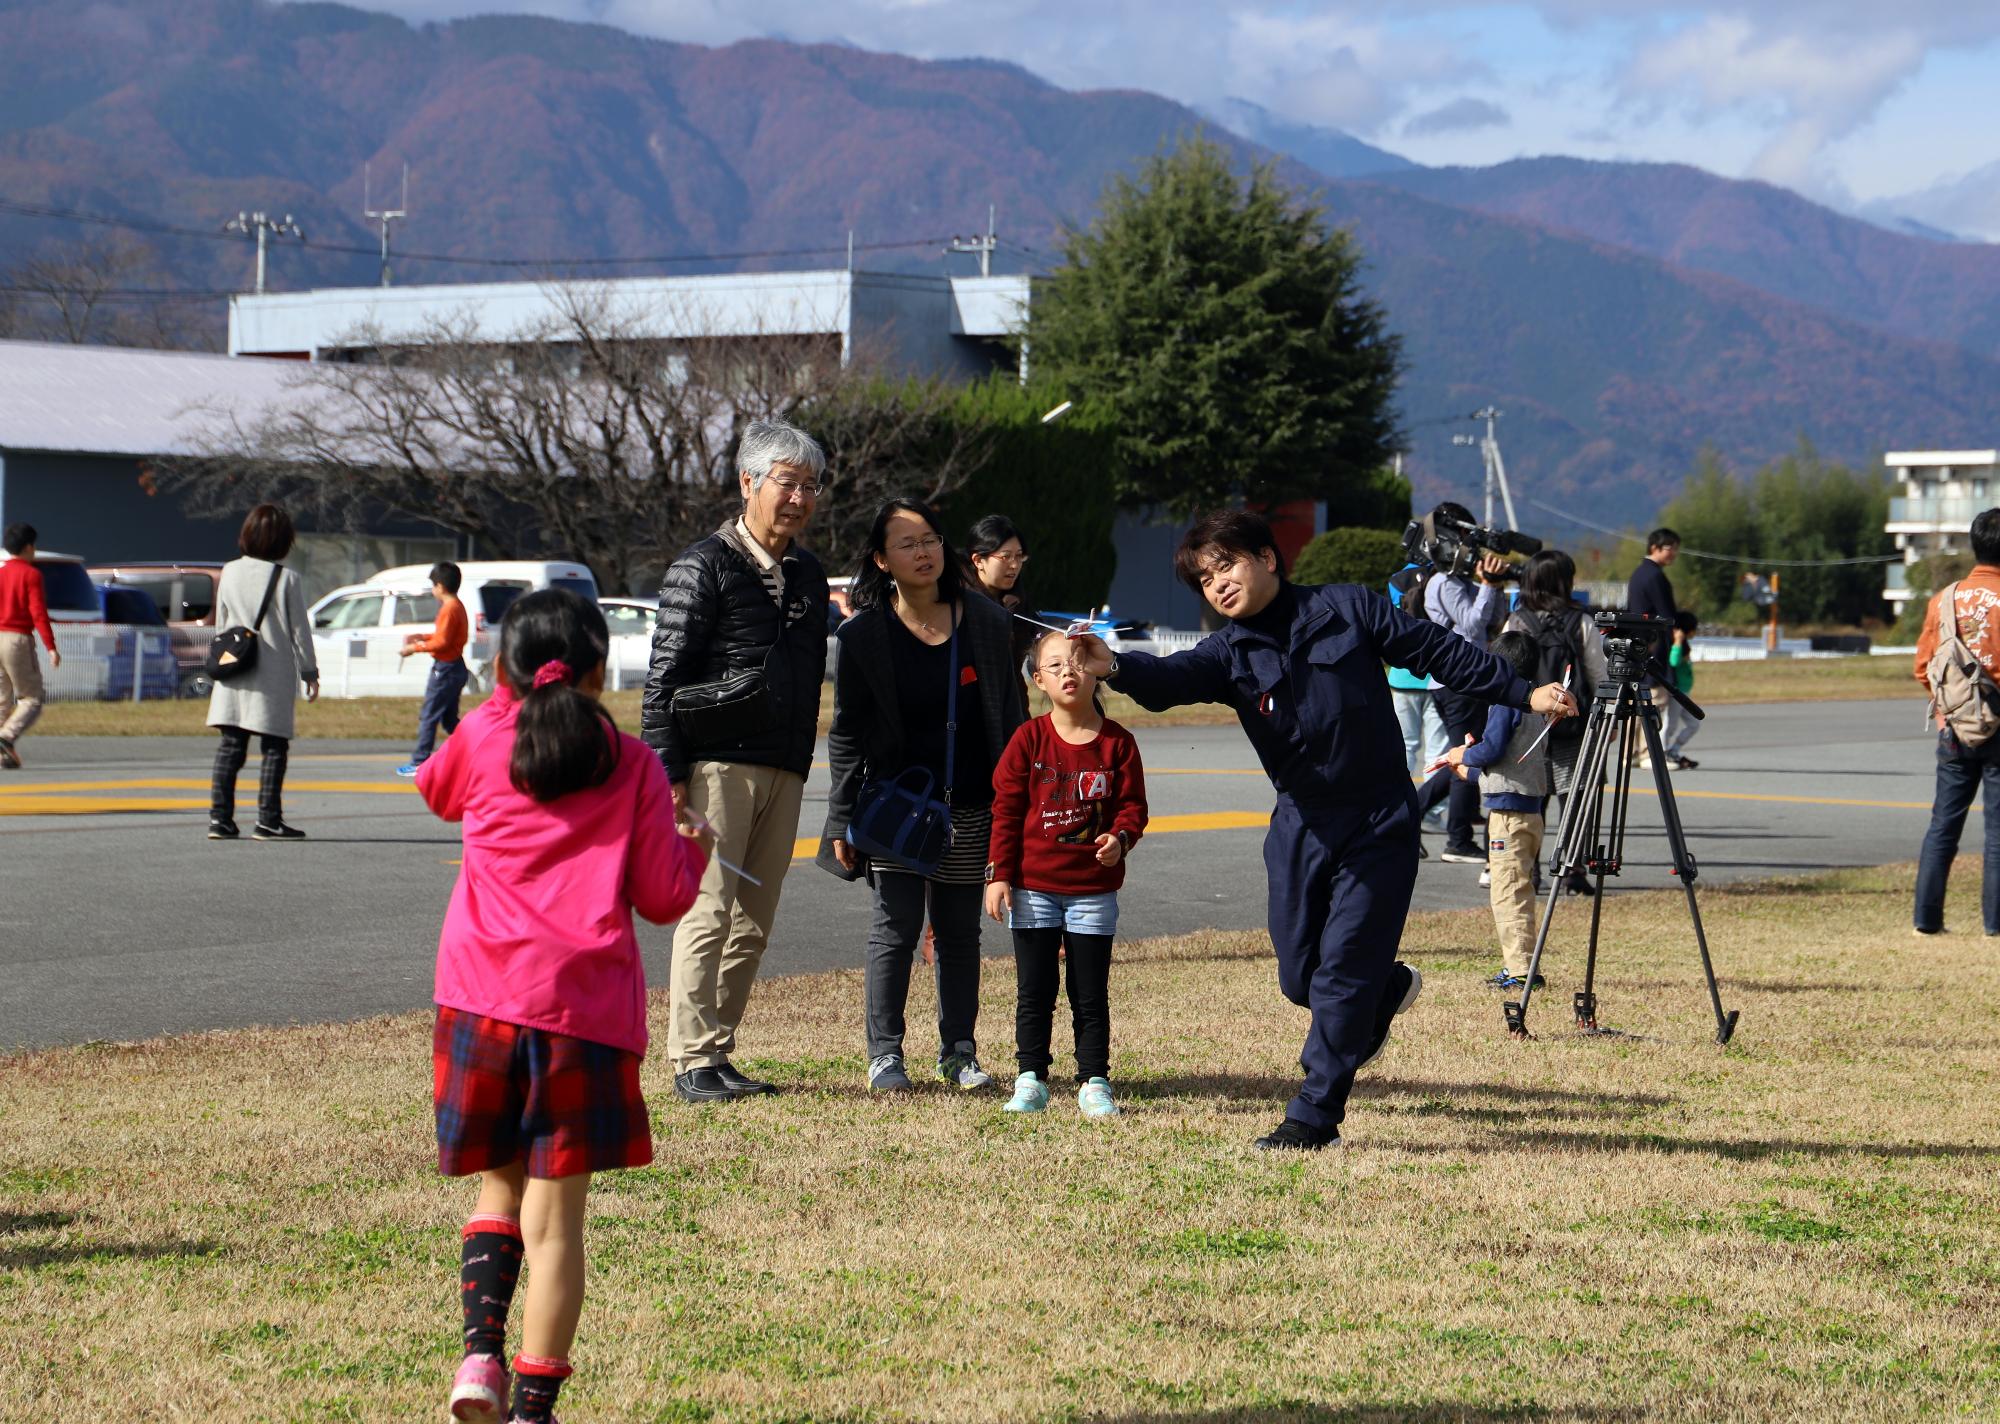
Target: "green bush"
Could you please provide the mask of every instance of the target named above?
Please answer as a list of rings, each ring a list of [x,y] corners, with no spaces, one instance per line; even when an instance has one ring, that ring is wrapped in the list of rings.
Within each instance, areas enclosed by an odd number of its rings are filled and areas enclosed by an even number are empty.
[[[1080,405],[1053,424],[1042,424],[1041,416],[1064,398],[1059,391],[1034,384],[1025,387],[1004,374],[969,385],[955,408],[959,418],[981,429],[985,459],[965,484],[942,501],[940,512],[950,536],[962,544],[971,525],[988,514],[1004,514],[1018,526],[1031,556],[1021,583],[1031,601],[1038,607],[1082,609],[1106,602],[1116,564],[1113,530],[1117,510],[1112,470],[1116,446],[1109,429],[1087,405]]]
[[[1379,590],[1388,578],[1407,563],[1399,535],[1382,529],[1368,528],[1334,528],[1313,538],[1300,553],[1291,574],[1295,582],[1306,584],[1359,583]]]

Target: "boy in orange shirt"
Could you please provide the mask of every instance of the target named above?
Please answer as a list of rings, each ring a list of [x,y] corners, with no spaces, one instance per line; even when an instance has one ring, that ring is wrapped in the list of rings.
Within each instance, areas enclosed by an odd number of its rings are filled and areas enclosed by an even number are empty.
[[[432,755],[440,726],[448,736],[458,728],[460,698],[469,676],[462,656],[469,636],[469,618],[457,594],[463,578],[456,563],[446,561],[435,564],[430,572],[432,590],[439,603],[436,623],[430,636],[406,639],[400,654],[404,658],[416,653],[428,653],[434,658],[421,709],[417,740],[411,761],[398,768],[398,776],[414,779],[420,766]]]

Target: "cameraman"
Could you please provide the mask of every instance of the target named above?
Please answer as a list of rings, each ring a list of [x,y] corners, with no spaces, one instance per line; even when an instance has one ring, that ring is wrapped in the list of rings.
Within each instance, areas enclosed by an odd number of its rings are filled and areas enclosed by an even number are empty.
[[[1473,570],[1477,579],[1441,567],[1425,591],[1424,602],[1428,618],[1484,652],[1507,609],[1500,589],[1513,566],[1495,554],[1483,553]],[[1446,844],[1441,858],[1448,863],[1486,864],[1486,851],[1475,841],[1472,828],[1480,807],[1477,781],[1453,780],[1446,814]],[[1469,736],[1475,741],[1483,734],[1488,707],[1480,698],[1452,691],[1433,677],[1428,683],[1450,747],[1464,746]],[[1448,502],[1434,512],[1433,521],[1440,526],[1448,520],[1465,526],[1473,523],[1469,510]]]

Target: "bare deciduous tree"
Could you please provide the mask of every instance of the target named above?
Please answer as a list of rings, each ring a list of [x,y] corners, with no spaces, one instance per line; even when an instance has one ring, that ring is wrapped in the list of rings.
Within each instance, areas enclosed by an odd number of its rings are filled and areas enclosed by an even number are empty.
[[[110,314],[106,309],[108,294],[131,285],[136,278],[152,270],[152,253],[140,244],[120,239],[104,240],[89,238],[80,241],[46,246],[11,270],[6,285],[19,288],[24,304],[40,313],[54,338],[81,345],[101,335]]]
[[[244,416],[226,412],[200,458],[163,462],[169,482],[199,509],[230,511],[262,497],[280,499],[319,527],[359,529],[387,514],[428,521],[470,538],[483,557],[572,557],[589,565],[606,591],[646,589],[685,545],[718,527],[740,504],[732,459],[743,427],[757,417],[788,417],[821,437],[829,455],[829,485],[813,523],[811,543],[831,568],[853,560],[880,499],[897,492],[937,499],[961,484],[982,457],[983,436],[957,419],[953,390],[937,379],[892,381],[856,354],[844,363],[837,338],[819,335],[703,336],[718,325],[697,311],[629,311],[598,288],[553,288],[550,319],[497,340],[469,313],[434,322],[413,340],[360,331],[342,343],[368,358],[305,366],[284,409]]]

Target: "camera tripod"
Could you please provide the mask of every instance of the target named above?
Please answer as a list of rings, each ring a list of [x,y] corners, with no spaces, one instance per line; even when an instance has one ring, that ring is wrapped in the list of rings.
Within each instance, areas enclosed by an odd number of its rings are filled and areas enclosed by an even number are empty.
[[[1584,870],[1593,878],[1590,928],[1584,987],[1573,996],[1576,1026],[1590,1034],[1615,1032],[1598,1028],[1595,983],[1605,878],[1621,873],[1633,771],[1630,752],[1641,737],[1648,752],[1676,877],[1682,882],[1716,1023],[1717,1042],[1727,1045],[1735,1029],[1739,1012],[1723,1009],[1694,889],[1697,873],[1674,798],[1661,734],[1660,711],[1639,684],[1650,673],[1696,720],[1705,717],[1701,709],[1673,686],[1670,672],[1634,639],[1606,638],[1608,677],[1595,690],[1573,776],[1543,914],[1521,999],[1502,1005],[1509,1033],[1527,1038],[1527,1013],[1558,902],[1571,875]],[[1607,788],[1606,765],[1615,753],[1617,761]],[[1605,818],[1607,789],[1610,797],[1609,820]]]

